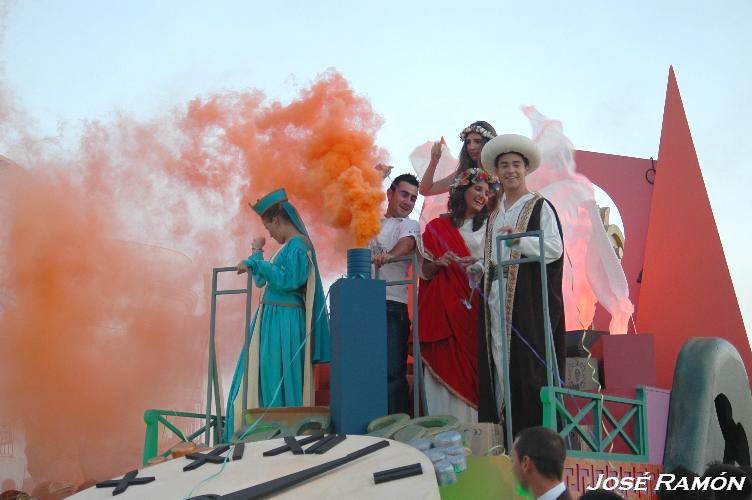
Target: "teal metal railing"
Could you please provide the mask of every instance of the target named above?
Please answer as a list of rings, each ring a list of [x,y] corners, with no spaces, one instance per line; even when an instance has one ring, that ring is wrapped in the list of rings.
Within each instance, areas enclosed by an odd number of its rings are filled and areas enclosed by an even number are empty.
[[[182,441],[191,441],[202,434],[213,430],[216,436],[222,422],[213,414],[207,422],[205,413],[181,412],[170,410],[149,409],[144,412],[144,420],[146,424],[143,458],[143,465],[146,465],[150,459],[159,455],[166,457],[171,453],[171,448],[160,453],[158,449],[159,429],[160,424],[164,426]],[[184,417],[204,420],[205,424],[192,433],[187,436],[177,427],[165,417]]]
[[[418,296],[418,278],[420,273],[418,267],[419,262],[416,251],[409,256],[400,257],[391,259],[390,263],[405,261],[411,262],[412,270],[412,275],[411,279],[386,282],[386,286],[405,285],[412,285],[412,312],[413,366],[413,399],[414,405],[413,410],[416,417],[421,414],[421,408],[424,415],[429,415],[425,393],[422,359],[420,348],[419,331]],[[380,269],[377,267],[375,271],[375,279],[379,279]]]
[[[215,338],[216,311],[217,297],[221,295],[235,295],[242,294],[246,295],[244,341],[243,349],[248,351],[251,339],[250,324],[252,293],[252,276],[250,271],[247,275],[246,288],[240,289],[218,290],[218,274],[225,272],[237,272],[237,267],[221,267],[212,269],[212,285],[208,358],[206,396],[206,410],[204,414],[166,410],[150,409],[145,411],[144,416],[146,427],[144,450],[144,464],[158,454],[158,432],[159,424],[163,425],[182,440],[192,440],[204,433],[205,445],[216,445],[223,442],[225,419],[222,406],[221,389],[218,373]],[[166,416],[200,418],[204,419],[204,425],[197,431],[188,436],[184,436],[182,432],[164,417]],[[242,413],[244,416],[248,408],[247,401],[248,370],[246,365],[246,375],[243,381],[242,392]],[[170,453],[169,449],[161,455],[166,456]]]
[[[552,387],[560,387],[560,380],[556,358],[553,351],[553,339],[549,313],[547,276],[545,259],[544,234],[543,230],[536,230],[496,236],[497,248],[498,276],[500,315],[502,371],[504,388],[506,436],[513,436],[510,380],[509,365],[509,344],[506,334],[506,324],[513,319],[506,317],[506,280],[504,268],[512,265],[531,264],[536,264],[540,266],[541,288],[543,311],[543,325],[545,341],[545,361],[547,373],[547,386]],[[503,246],[506,241],[529,236],[538,238],[539,246],[539,256],[503,260],[502,255]]]
[[[222,410],[221,387],[219,381],[216,355],[215,340],[216,304],[218,295],[246,294],[245,315],[244,344],[241,352],[245,352],[249,349],[251,340],[250,323],[252,295],[252,272],[247,273],[246,289],[217,290],[218,274],[224,272],[237,272],[237,267],[222,267],[213,269],[212,278],[212,289],[210,319],[209,352],[207,379],[207,389],[205,423],[205,436],[204,441],[208,446],[210,442],[210,420],[218,415],[216,430],[213,441],[215,446],[223,441],[224,420],[222,416]],[[244,416],[247,409],[248,366],[246,364],[242,388],[242,413]],[[212,411],[213,401],[216,411],[214,415]]]
[[[596,459],[625,460],[644,463],[648,462],[646,399],[644,386],[637,389],[637,400],[573,390],[562,387],[553,346],[552,328],[550,324],[544,244],[544,231],[538,230],[497,236],[497,260],[499,268],[498,277],[502,350],[502,364],[504,389],[506,436],[512,436],[512,414],[509,375],[508,343],[504,328],[510,318],[506,318],[506,280],[503,268],[513,265],[531,264],[540,266],[543,321],[545,340],[545,360],[547,372],[547,385],[542,388],[540,395],[543,405],[543,425],[558,432],[571,449],[572,436],[578,435],[591,451],[569,450],[568,456]],[[506,241],[529,236],[539,238],[539,256],[502,260],[502,246]],[[617,439],[622,440],[632,453],[615,453],[611,451]],[[607,405],[627,405],[626,413],[617,419]],[[573,405],[579,409],[573,416],[564,404],[564,397],[572,398]],[[588,430],[582,423],[590,415],[593,431]],[[627,430],[630,425],[632,429],[631,436]],[[579,399],[584,405],[577,404]]]
[[[568,456],[592,459],[621,460],[647,464],[649,455],[646,408],[646,392],[644,386],[637,387],[637,399],[630,399],[601,394],[548,386],[542,388],[540,397],[543,405],[543,425],[558,432],[567,441],[576,434],[591,450],[568,450]],[[632,453],[623,453],[611,451],[618,438],[626,445]],[[621,405],[625,413],[617,418],[607,405]],[[574,405],[577,409],[576,415],[568,409],[564,402],[565,397],[572,398],[570,408]],[[590,418],[591,425],[585,426],[584,421]],[[627,428],[631,425],[631,435]]]

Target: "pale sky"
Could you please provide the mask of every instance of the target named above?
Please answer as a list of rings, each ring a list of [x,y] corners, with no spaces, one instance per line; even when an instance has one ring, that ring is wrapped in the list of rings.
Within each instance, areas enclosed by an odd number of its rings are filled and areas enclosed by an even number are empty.
[[[518,108],[532,103],[546,116],[562,120],[566,134],[578,149],[645,158],[657,156],[668,68],[674,66],[702,170],[748,331],[752,331],[752,264],[745,253],[752,244],[749,228],[752,144],[748,136],[748,122],[752,109],[752,67],[750,63],[752,4],[749,0],[716,2],[674,1],[605,2],[601,1],[490,2],[337,2],[331,1],[243,2],[47,1],[26,0],[9,3],[0,55],[1,76],[40,133],[54,135],[60,123],[75,129],[82,120],[108,120],[117,110],[144,119],[181,105],[196,95],[225,90],[262,89],[270,98],[286,100],[328,67],[340,71],[358,93],[367,97],[385,121],[376,142],[391,153],[391,161],[401,171],[409,170],[408,154],[419,144],[444,134],[455,154],[459,149],[458,131],[472,120],[485,119],[502,132],[530,134],[530,126]]]

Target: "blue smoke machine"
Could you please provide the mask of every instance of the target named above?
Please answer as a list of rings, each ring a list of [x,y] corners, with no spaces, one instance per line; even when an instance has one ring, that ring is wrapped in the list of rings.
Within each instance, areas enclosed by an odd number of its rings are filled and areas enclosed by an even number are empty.
[[[347,276],[338,280],[330,288],[330,299],[331,367],[330,372],[330,408],[333,423],[337,433],[364,434],[369,421],[387,414],[386,307],[386,281],[371,279],[371,253],[369,249],[355,248],[347,251]]]

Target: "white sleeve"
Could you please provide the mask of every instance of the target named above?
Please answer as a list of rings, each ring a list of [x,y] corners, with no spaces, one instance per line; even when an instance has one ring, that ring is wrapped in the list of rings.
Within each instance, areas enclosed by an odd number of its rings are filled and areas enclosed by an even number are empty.
[[[540,217],[541,217],[540,226],[544,233],[544,244],[545,260],[546,264],[553,262],[558,259],[563,255],[563,242],[556,223],[556,218],[553,211],[548,202],[544,200]],[[524,237],[520,239],[519,248],[522,255],[533,257],[539,256],[539,243],[537,237]]]
[[[406,236],[410,236],[417,239],[421,239],[421,229],[419,224],[417,221],[410,219],[405,219],[402,224],[399,225],[399,235],[397,240],[399,240]]]
[[[422,240],[420,224],[416,221],[411,219],[405,219],[398,227],[398,233],[397,238],[392,249],[405,237],[412,237],[414,240],[420,254],[423,254],[422,244]]]

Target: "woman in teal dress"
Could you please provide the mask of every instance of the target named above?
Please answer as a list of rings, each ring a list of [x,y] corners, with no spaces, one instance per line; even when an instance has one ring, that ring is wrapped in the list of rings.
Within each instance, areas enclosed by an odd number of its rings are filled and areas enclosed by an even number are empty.
[[[329,362],[329,340],[328,317],[315,253],[305,227],[296,210],[288,201],[284,190],[280,189],[269,194],[251,207],[261,216],[263,224],[272,238],[283,246],[268,260],[264,260],[263,248],[264,238],[256,238],[252,244],[252,255],[238,264],[238,273],[251,272],[256,286],[265,287],[236,369],[228,400],[226,437],[232,436],[235,419],[240,415],[236,399],[248,365],[248,407],[312,406],[314,392],[312,363]]]

